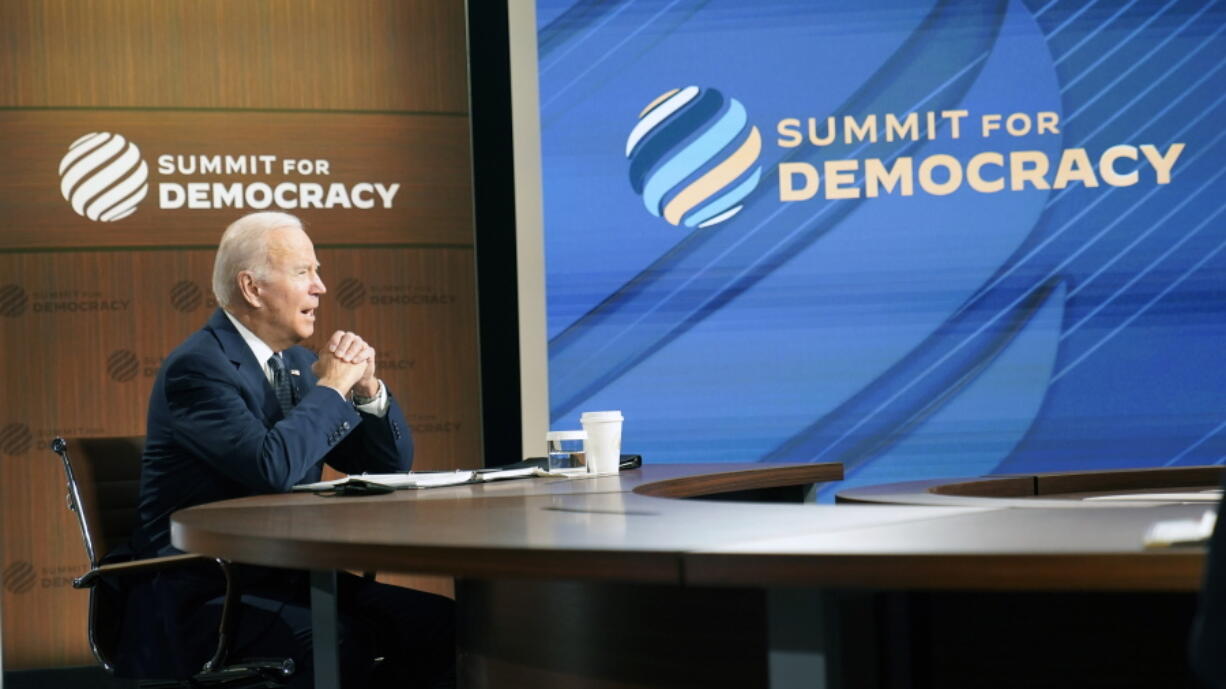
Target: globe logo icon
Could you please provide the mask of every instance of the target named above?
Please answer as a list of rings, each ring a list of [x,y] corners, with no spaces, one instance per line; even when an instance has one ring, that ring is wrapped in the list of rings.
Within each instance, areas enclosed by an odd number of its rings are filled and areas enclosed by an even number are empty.
[[[148,168],[137,147],[121,135],[104,132],[94,132],[82,136],[70,145],[68,152],[60,161],[61,193],[76,213],[93,221],[110,222],[119,220],[133,214],[148,192]]]
[[[348,309],[354,309],[363,303],[366,295],[366,288],[362,282],[353,278],[344,278],[340,283],[336,291],[338,302],[344,307]]]
[[[625,154],[630,163],[630,182],[635,193],[640,195],[648,211],[675,226],[704,228],[729,220],[743,208],[743,201],[758,186],[762,167],[757,164],[761,150],[761,136],[757,127],[749,124],[746,109],[737,99],[726,97],[715,89],[689,86],[662,93],[644,108],[626,142]]]
[[[118,382],[126,382],[135,378],[139,371],[139,360],[133,351],[122,349],[111,353],[107,360],[107,367],[108,373],[112,379]]]

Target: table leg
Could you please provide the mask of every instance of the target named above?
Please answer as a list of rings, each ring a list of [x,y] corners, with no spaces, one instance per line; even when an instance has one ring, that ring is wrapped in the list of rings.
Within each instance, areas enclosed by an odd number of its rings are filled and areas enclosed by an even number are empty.
[[[771,689],[834,689],[841,686],[834,663],[837,655],[830,631],[833,627],[832,617],[836,607],[819,592],[813,590],[769,589],[767,595],[769,685]]]
[[[802,502],[811,504],[817,502],[819,489],[823,484],[812,483],[804,486],[804,490]]]
[[[315,684],[316,689],[339,689],[339,646],[337,612],[337,578],[335,570],[312,570],[310,574],[311,602],[311,610],[313,633],[312,641],[313,645]]]

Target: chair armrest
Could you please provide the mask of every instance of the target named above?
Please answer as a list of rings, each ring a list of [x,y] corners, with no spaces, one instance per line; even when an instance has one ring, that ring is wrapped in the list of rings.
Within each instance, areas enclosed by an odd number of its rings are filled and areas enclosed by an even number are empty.
[[[208,562],[216,564],[225,578],[225,591],[218,631],[218,643],[216,651],[203,667],[203,672],[208,673],[224,672],[222,668],[229,653],[235,612],[240,596],[237,584],[237,574],[227,560],[190,553],[167,556],[100,565],[73,581],[74,588],[92,588],[103,575],[127,575],[156,572],[179,567],[196,565]],[[275,669],[283,675],[291,674],[294,670],[292,662],[286,667],[282,661],[277,661],[264,669]],[[262,666],[258,664],[252,668]]]
[[[186,553],[179,555],[175,555],[107,564],[98,566],[73,581],[74,588],[88,588],[93,586],[102,575],[128,575],[154,572],[172,568],[208,562],[216,562],[216,559],[197,554]]]

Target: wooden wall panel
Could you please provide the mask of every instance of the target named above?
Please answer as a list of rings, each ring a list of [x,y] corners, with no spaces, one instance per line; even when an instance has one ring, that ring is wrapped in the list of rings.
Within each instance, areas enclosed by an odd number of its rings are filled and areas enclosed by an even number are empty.
[[[0,196],[0,448],[0,588],[4,669],[92,664],[85,637],[86,596],[69,585],[87,566],[75,522],[64,506],[62,469],[46,445],[53,436],[142,435],[148,394],[162,357],[205,322],[214,307],[209,289],[213,247],[225,226],[250,208],[162,209],[155,201],[160,182],[237,181],[401,184],[393,209],[295,209],[316,241],[329,291],[322,301],[318,332],[344,327],[365,335],[379,349],[380,375],[403,401],[416,435],[418,469],[473,467],[481,464],[463,1],[455,0],[8,0],[0,3]],[[134,141],[150,169],[150,194],[131,216],[115,222],[96,222],[76,214],[60,195],[59,162],[74,139],[94,131],[117,132]],[[278,157],[327,159],[332,165],[326,179],[298,174],[197,177],[155,170],[159,154],[270,154]],[[398,576],[397,581],[446,592],[449,581]]]
[[[5,0],[0,8],[0,105],[23,107],[136,107],[468,112],[463,3],[452,0],[30,0]]]

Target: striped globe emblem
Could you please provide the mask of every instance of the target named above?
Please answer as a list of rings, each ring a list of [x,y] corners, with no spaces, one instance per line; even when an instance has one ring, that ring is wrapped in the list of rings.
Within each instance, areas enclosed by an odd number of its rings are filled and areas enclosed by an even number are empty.
[[[24,289],[17,285],[11,283],[0,287],[0,315],[7,317],[16,317],[21,315],[25,311],[28,301],[27,295]]]
[[[25,593],[31,590],[37,582],[37,577],[35,569],[29,561],[18,561],[7,567],[3,572],[3,582],[6,589],[15,594]]]
[[[126,382],[134,379],[139,371],[139,361],[134,352],[125,349],[112,352],[107,358],[107,368],[109,376],[117,382]]]
[[[60,162],[61,192],[76,213],[91,220],[106,222],[119,220],[132,214],[148,192],[148,168],[137,147],[121,135],[104,132],[95,132],[84,135],[71,144],[67,153]]]
[[[338,286],[336,292],[336,296],[340,305],[347,309],[355,309],[364,302],[366,294],[366,288],[362,282],[353,278],[345,278]]]
[[[0,430],[0,450],[9,455],[19,455],[28,451],[33,443],[33,436],[28,426],[23,423],[9,423]]]
[[[203,299],[200,288],[192,281],[183,280],[178,282],[170,288],[170,298],[172,306],[177,310],[181,312],[189,312],[194,310],[199,307]]]
[[[626,141],[625,154],[630,163],[630,181],[635,193],[640,195],[648,211],[675,226],[705,228],[730,219],[743,208],[743,201],[758,185],[762,169],[758,162],[761,151],[761,136],[757,127],[749,124],[746,109],[737,99],[726,97],[715,89],[689,86],[668,91],[657,97],[640,112],[638,121]]]

